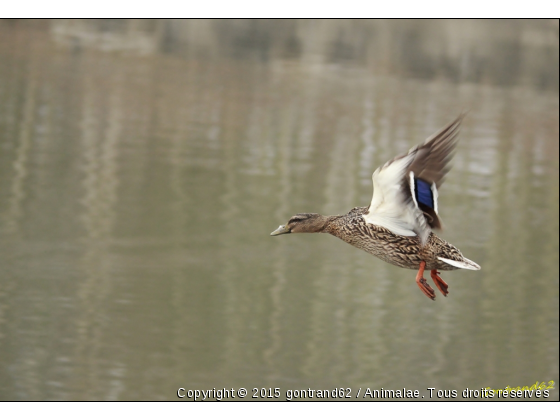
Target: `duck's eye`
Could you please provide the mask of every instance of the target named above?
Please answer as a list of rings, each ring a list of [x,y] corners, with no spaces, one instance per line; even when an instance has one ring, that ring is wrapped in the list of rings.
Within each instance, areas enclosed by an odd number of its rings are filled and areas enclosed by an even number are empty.
[[[290,219],[288,223],[293,223],[302,221],[308,219],[308,216],[306,215],[295,215]]]

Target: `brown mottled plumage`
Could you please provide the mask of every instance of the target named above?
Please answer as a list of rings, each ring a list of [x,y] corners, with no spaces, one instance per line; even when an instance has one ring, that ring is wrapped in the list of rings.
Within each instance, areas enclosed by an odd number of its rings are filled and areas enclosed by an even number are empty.
[[[455,146],[458,130],[464,115],[460,115],[457,119],[428,139],[425,143],[410,150],[408,154],[391,160],[373,173],[374,193],[370,206],[353,208],[348,214],[340,216],[326,216],[314,213],[302,213],[294,215],[285,226],[281,226],[270,234],[274,236],[289,233],[328,233],[389,263],[400,267],[419,270],[415,280],[424,294],[434,301],[435,293],[423,277],[424,269],[430,270],[433,281],[444,296],[448,295],[448,286],[439,276],[439,270],[449,271],[461,268],[479,270],[480,266],[464,257],[458,249],[431,232],[431,228],[441,228],[437,205],[438,187],[442,184],[444,175],[450,170],[448,164]]]
[[[291,218],[286,227],[292,233],[328,233],[391,264],[404,268],[413,269],[418,269],[421,261],[426,261],[426,269],[449,270],[459,269],[436,258],[439,256],[455,260],[462,260],[463,256],[457,248],[432,233],[430,235],[426,246],[421,246],[418,236],[411,237],[396,235],[384,227],[366,223],[362,216],[367,212],[367,207],[356,207],[344,216],[324,216],[319,214],[309,213],[298,214]]]

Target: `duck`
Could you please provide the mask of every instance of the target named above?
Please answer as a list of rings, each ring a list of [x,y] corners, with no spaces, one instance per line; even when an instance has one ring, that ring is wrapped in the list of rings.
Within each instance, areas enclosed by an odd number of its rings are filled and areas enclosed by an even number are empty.
[[[372,176],[373,186],[373,196],[369,206],[352,208],[347,214],[328,216],[316,213],[298,213],[291,217],[285,225],[281,225],[269,235],[274,236],[297,233],[328,233],[395,266],[416,270],[416,283],[425,296],[432,300],[436,299],[436,293],[424,277],[424,272],[428,269],[435,286],[447,298],[449,286],[440,276],[441,272],[460,269],[481,270],[481,266],[465,257],[458,248],[436,235],[432,230],[442,230],[443,224],[439,214],[438,200],[439,190],[449,169],[456,145],[461,124],[466,114],[462,113],[454,120],[425,140],[423,144],[413,147],[407,154],[396,157],[374,171]]]

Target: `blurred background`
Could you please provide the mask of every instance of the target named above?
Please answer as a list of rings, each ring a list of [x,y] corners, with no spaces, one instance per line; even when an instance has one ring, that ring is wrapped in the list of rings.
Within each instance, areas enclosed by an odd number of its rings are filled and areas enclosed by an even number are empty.
[[[417,389],[429,399],[428,387],[449,390],[514,387],[556,381],[550,399],[558,399],[559,353],[559,33],[558,20],[405,21],[392,20],[2,20],[0,28],[0,400],[175,400],[177,389],[248,388],[265,388],[298,389],[368,388]],[[381,164],[419,143],[467,109],[453,168],[440,192],[440,212],[446,228],[440,235],[482,266],[482,271],[444,272],[451,294],[432,303],[417,288],[414,271],[393,267],[328,235],[289,235],[270,238],[269,233],[297,212],[340,214],[371,202],[371,173]]]

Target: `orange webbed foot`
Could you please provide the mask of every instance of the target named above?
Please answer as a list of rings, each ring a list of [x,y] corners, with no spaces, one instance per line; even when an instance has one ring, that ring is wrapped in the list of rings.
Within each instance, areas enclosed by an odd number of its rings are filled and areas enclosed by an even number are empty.
[[[433,269],[432,271],[431,269],[431,276],[436,286],[445,297],[448,295],[448,284],[445,282],[443,280],[439,275],[440,274],[437,270]]]
[[[423,260],[420,264],[420,267],[416,277],[416,281],[421,291],[428,297],[433,300],[435,300],[435,292],[432,287],[428,284],[425,278],[423,278],[423,275],[426,263]]]

